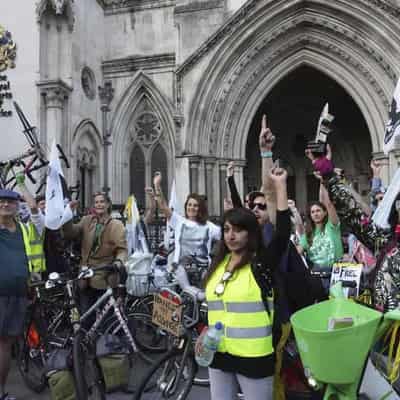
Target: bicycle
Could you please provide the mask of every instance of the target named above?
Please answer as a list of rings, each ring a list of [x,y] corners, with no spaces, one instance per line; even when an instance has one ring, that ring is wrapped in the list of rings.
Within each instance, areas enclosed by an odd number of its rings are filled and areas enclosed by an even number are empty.
[[[83,267],[77,278],[63,280],[58,273],[50,274],[49,279],[50,284],[65,286],[69,301],[70,319],[73,331],[72,336],[72,348],[73,372],[76,388],[77,400],[96,399],[105,399],[105,388],[104,381],[96,353],[96,343],[99,336],[111,333],[121,335],[128,358],[132,359],[134,354],[138,353],[147,362],[153,361],[139,351],[138,347],[129,327],[127,318],[125,314],[123,300],[125,288],[121,285],[114,289],[109,287],[104,293],[87,311],[80,315],[75,301],[74,290],[74,283],[81,279],[87,279],[94,276],[95,271],[103,270],[114,272],[119,269],[113,265],[93,268]],[[85,324],[93,314],[97,314],[94,322],[86,329]]]
[[[201,331],[205,327],[206,312],[197,299],[196,294],[184,290],[181,296],[169,289],[163,289],[154,301],[156,305],[164,304],[159,311],[156,307],[153,317],[159,325],[164,325],[165,330],[169,331],[173,346],[170,351],[166,354],[157,362],[152,367],[144,377],[140,383],[138,389],[135,394],[134,400],[140,400],[145,394],[147,398],[155,399],[160,398],[178,399],[184,400],[188,395],[193,385],[198,368],[194,358],[194,339]],[[160,312],[164,306],[169,312]],[[208,385],[208,379],[203,384]],[[155,314],[159,313],[159,318]]]
[[[47,356],[53,349],[62,347],[65,343],[65,338],[60,334],[64,333],[69,323],[68,315],[64,312],[63,297],[63,292],[59,290],[51,291],[45,288],[45,281],[31,283],[31,289],[33,292],[33,297],[28,309],[26,324],[23,337],[18,343],[17,358],[17,367],[27,387],[37,393],[43,392],[47,385],[45,374],[45,367]]]

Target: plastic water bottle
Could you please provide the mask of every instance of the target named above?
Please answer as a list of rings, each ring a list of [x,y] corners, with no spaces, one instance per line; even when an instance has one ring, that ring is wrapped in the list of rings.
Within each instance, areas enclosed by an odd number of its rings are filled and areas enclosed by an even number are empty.
[[[207,331],[202,340],[201,344],[197,350],[196,348],[195,357],[196,361],[200,366],[205,367],[209,366],[213,359],[215,353],[221,340],[223,333],[223,326],[221,322],[217,322],[214,327],[210,327]]]

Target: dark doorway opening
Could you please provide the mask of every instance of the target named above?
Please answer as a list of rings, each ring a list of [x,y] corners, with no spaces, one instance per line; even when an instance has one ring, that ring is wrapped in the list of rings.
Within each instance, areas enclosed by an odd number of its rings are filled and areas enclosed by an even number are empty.
[[[305,159],[304,152],[307,141],[315,137],[319,117],[325,103],[329,103],[330,112],[335,116],[334,129],[329,141],[333,148],[335,165],[344,169],[347,177],[358,187],[362,195],[366,195],[368,191],[369,162],[372,150],[369,130],[361,112],[351,96],[335,81],[323,73],[313,68],[306,66],[302,66],[283,78],[266,96],[258,110],[252,123],[247,142],[246,151],[247,164],[244,175],[244,187],[246,192],[260,187],[261,181],[261,162],[259,153],[258,139],[262,114],[266,114],[269,125],[277,139],[274,151],[274,159],[278,157],[289,170],[289,196],[296,199],[299,206],[303,209],[307,202],[314,200],[318,197],[318,183],[312,175],[312,169],[309,161]]]

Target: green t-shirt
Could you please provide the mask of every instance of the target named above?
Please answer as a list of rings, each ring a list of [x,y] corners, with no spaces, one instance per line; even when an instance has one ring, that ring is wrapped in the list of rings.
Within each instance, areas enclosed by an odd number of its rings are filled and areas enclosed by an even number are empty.
[[[300,244],[307,253],[308,258],[316,265],[323,266],[332,266],[333,263],[339,261],[343,255],[343,249],[341,235],[340,223],[334,226],[329,219],[322,232],[319,228],[315,228],[311,248],[308,244],[307,239],[305,234],[302,235],[300,239]]]

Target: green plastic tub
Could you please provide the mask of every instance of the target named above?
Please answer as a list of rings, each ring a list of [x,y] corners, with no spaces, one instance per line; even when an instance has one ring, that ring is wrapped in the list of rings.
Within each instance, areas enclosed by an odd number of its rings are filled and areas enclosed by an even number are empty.
[[[364,307],[346,299],[332,299],[303,309],[292,315],[291,321],[304,368],[309,370],[312,376],[318,381],[335,385],[352,384],[359,380],[369,351],[374,341],[382,316],[380,312]],[[353,326],[328,331],[328,322],[330,318],[343,318],[352,317],[354,322]]]

